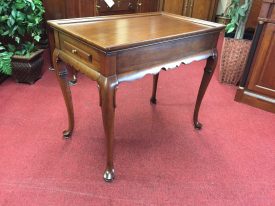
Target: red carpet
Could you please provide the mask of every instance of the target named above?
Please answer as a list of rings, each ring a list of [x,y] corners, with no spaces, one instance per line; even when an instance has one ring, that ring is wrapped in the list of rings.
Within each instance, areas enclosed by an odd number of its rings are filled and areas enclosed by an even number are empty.
[[[66,128],[67,118],[65,106],[53,72],[47,71],[48,63],[46,61],[44,77],[33,85],[16,84],[11,79],[0,85],[0,205],[11,205],[44,206],[54,205],[66,206],[79,205],[83,206],[110,205],[166,205],[255,206],[270,206],[275,204],[275,115],[246,105],[234,102],[235,88],[218,83],[216,73],[208,89],[201,110],[200,119],[204,126],[202,131],[194,131],[191,119],[195,101],[205,61],[187,65],[178,70],[161,73],[158,94],[158,106],[149,105],[152,82],[151,75],[135,82],[120,85],[117,95],[117,104],[115,129],[116,133],[115,163],[116,169],[116,180],[110,185],[103,181],[102,175],[105,168],[105,144],[96,84],[80,74],[78,86],[72,87],[76,118],[75,132],[72,140],[64,141],[61,137],[61,132]]]

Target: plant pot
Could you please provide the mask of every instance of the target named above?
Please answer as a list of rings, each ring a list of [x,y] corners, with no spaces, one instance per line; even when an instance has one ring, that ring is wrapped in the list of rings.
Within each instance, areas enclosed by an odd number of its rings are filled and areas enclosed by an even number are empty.
[[[8,80],[9,75],[3,74],[4,73],[0,73],[0,84],[3,83],[7,78]]]
[[[216,17],[216,22],[222,24],[227,25],[231,20],[232,19],[224,16],[218,15]]]
[[[243,73],[246,63],[247,58],[250,48],[252,41],[250,40],[227,38],[225,36],[224,40],[220,65],[219,81],[222,83],[232,84],[233,85],[237,85],[239,82]]]
[[[32,53],[30,57],[20,56],[14,55],[11,62],[12,68],[12,77],[19,83],[27,83],[32,84],[36,81],[41,78],[42,74],[42,68],[44,60],[43,59],[42,55],[44,50],[41,49],[37,51],[33,53]]]

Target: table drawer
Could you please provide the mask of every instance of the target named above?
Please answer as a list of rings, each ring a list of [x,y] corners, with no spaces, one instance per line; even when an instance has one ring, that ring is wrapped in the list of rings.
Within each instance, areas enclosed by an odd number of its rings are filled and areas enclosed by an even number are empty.
[[[81,62],[93,67],[93,68],[96,67],[96,70],[99,71],[100,65],[100,54],[94,49],[88,46],[84,43],[71,37],[60,33],[59,35],[60,43],[61,50],[62,50],[71,56],[81,61]]]
[[[92,55],[88,53],[83,50],[78,48],[79,47],[76,47],[70,43],[66,41],[64,41],[64,49],[81,58],[87,61],[87,62],[91,62],[92,64]]]

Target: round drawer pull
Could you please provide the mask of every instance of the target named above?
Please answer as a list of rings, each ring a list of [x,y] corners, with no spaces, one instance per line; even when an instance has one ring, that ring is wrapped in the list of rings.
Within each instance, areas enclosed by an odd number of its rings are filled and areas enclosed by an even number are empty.
[[[74,54],[78,53],[77,52],[77,50],[73,49],[71,52]]]

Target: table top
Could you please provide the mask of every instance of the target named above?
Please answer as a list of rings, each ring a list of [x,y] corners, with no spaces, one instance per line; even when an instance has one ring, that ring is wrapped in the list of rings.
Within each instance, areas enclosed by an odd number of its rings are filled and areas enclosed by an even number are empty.
[[[206,21],[176,15],[163,12],[155,12],[151,13],[107,16],[99,17],[91,17],[71,19],[55,20],[48,21],[49,25],[55,29],[71,35],[99,49],[106,51],[111,51],[149,44],[185,37],[192,35],[196,35],[205,33],[221,31],[224,27],[224,25]]]

